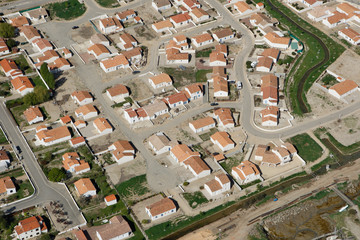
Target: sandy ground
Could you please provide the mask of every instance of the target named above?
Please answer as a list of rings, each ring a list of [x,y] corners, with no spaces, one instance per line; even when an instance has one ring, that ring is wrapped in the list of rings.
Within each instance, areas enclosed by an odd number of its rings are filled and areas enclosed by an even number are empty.
[[[329,70],[344,78],[345,79],[350,79],[354,81],[359,85],[360,83],[359,74],[360,76],[360,56],[349,50],[347,50],[332,64],[328,67],[328,71]]]

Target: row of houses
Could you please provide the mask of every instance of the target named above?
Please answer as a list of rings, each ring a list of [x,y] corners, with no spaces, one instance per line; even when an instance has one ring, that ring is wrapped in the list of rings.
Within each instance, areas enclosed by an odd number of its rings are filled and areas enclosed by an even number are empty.
[[[112,34],[118,32],[125,30],[124,29],[123,23],[130,20],[134,21],[136,23],[142,23],[142,20],[133,9],[129,9],[119,13],[116,13],[114,17],[110,17],[106,15],[105,16],[100,18],[98,22],[99,23],[99,27],[102,33],[107,35],[108,34]]]

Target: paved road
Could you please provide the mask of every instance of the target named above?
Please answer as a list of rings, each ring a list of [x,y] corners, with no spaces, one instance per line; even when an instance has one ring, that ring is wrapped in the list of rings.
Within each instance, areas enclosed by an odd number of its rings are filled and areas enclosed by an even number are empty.
[[[1,209],[8,212],[17,211],[36,205],[52,201],[60,201],[64,206],[65,211],[67,212],[69,217],[73,222],[72,226],[84,223],[75,204],[72,200],[71,196],[63,185],[49,182],[45,176],[36,159],[34,158],[30,149],[18,130],[17,125],[4,105],[0,101],[0,121],[9,138],[15,146],[19,146],[21,148],[23,159],[22,161],[36,189],[34,195],[30,198],[8,206]]]
[[[0,3],[0,12],[4,13],[5,14],[31,8],[47,4],[48,3],[56,1],[54,0],[17,0],[19,1],[15,1],[7,3]]]

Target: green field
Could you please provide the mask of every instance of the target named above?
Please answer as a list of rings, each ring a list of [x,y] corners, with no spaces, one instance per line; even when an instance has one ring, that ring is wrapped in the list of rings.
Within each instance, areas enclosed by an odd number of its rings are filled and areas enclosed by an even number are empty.
[[[6,138],[2,130],[0,128],[0,144],[6,144],[7,142]]]
[[[49,4],[46,8],[49,10],[51,19],[56,17],[61,19],[68,20],[74,19],[84,14],[86,10],[85,4],[80,4],[78,0],[69,0],[62,2],[58,2]]]
[[[151,192],[150,191],[147,186],[146,174],[143,175],[139,175],[117,185],[116,184],[116,188],[119,193],[123,198],[127,198],[135,196],[141,196],[149,192]]]
[[[120,5],[117,0],[96,0],[97,3],[103,7],[110,8],[119,7]]]
[[[207,80],[206,74],[209,73],[213,72],[211,71],[213,70],[198,70],[195,75],[196,81],[197,82],[206,82]]]
[[[189,206],[193,208],[194,209],[200,205],[208,202],[207,198],[204,196],[202,192],[198,191],[197,192],[191,193],[183,193],[184,198],[188,201]]]
[[[294,137],[290,138],[290,142],[297,148],[298,152],[299,155],[307,162],[312,162],[316,160],[322,156],[322,148],[316,143],[314,139],[312,139],[309,135],[305,133],[306,134],[301,134]]]
[[[198,58],[205,57],[209,57],[210,54],[214,48],[215,47],[210,47],[212,48],[207,48],[200,51],[196,51],[196,57]]]

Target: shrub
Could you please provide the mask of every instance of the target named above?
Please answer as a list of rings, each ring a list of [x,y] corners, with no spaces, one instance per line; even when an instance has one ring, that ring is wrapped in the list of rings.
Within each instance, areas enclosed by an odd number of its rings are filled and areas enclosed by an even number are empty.
[[[188,186],[190,183],[186,181],[182,184],[185,186]]]

